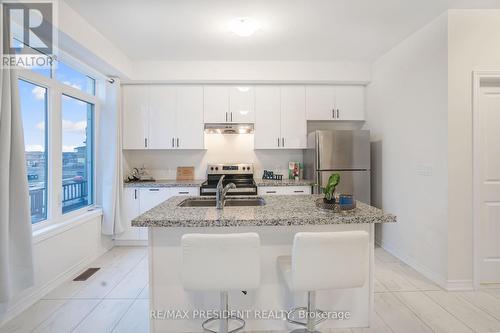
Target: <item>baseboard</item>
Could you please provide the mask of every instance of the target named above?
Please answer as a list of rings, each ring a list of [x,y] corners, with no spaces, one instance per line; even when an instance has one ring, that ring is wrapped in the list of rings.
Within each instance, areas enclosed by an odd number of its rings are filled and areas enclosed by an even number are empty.
[[[10,306],[8,310],[3,315],[3,317],[0,321],[0,328],[9,321],[16,317],[63,283],[73,277],[92,262],[112,248],[114,243],[110,242],[106,246],[97,251],[93,254],[83,259],[50,281],[39,287],[31,291],[26,295],[19,299],[17,302]]]
[[[147,246],[148,244],[148,240],[125,240],[115,239],[114,242],[115,246]]]
[[[469,291],[474,290],[473,281],[471,280],[448,280],[447,283],[446,290],[451,291]]]
[[[376,238],[375,243],[391,254],[399,259],[433,282],[442,288],[448,290],[448,282],[446,278],[423,265],[408,256],[400,251],[395,247],[387,243],[380,240]]]

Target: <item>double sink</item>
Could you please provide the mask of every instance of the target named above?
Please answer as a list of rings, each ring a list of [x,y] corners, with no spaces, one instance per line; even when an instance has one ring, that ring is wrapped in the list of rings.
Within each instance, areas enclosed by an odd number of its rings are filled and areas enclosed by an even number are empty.
[[[263,206],[266,204],[263,198],[259,197],[231,197],[225,199],[224,206],[252,207],[259,206]],[[180,207],[216,207],[216,202],[215,198],[189,198],[184,200],[177,205]]]

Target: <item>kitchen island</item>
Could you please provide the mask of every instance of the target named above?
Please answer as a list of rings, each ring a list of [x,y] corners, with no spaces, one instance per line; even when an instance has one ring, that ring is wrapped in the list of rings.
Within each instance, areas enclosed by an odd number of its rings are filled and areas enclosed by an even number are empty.
[[[298,195],[294,196],[263,196],[264,206],[227,206],[222,210],[217,210],[213,207],[180,207],[185,201],[193,198],[173,197],[133,220],[131,225],[139,227],[149,227],[149,286],[150,290],[151,332],[202,332],[201,323],[206,319],[204,311],[219,310],[219,297],[217,292],[193,292],[184,290],[180,275],[182,261],[181,240],[182,235],[188,233],[222,233],[255,232],[261,236],[261,285],[259,289],[247,293],[229,292],[229,302],[231,310],[249,311],[253,314],[245,318],[247,331],[285,331],[297,327],[289,325],[280,315],[281,311],[286,311],[294,307],[306,305],[306,293],[289,293],[277,270],[276,257],[290,254],[295,233],[303,231],[340,231],[363,230],[370,234],[370,256],[365,285],[360,288],[317,292],[317,308],[333,312],[342,311],[350,313],[350,318],[342,320],[330,319],[321,324],[320,328],[355,327],[365,327],[369,326],[373,303],[373,270],[374,224],[396,222],[396,217],[359,202],[355,210],[347,212],[334,212],[316,208],[315,201],[321,197],[314,195]],[[197,200],[208,200],[212,199],[196,197]]]

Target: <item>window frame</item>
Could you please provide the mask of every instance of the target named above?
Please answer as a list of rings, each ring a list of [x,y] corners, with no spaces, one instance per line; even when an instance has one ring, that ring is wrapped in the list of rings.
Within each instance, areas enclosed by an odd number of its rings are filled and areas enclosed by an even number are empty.
[[[47,113],[46,117],[47,165],[47,219],[31,225],[33,232],[57,224],[66,222],[95,209],[98,196],[96,192],[97,186],[98,165],[96,157],[98,156],[99,118],[101,102],[103,96],[101,88],[107,78],[103,75],[83,64],[65,52],[60,51],[58,60],[91,77],[95,80],[95,96],[58,81],[55,76],[55,70],[52,66],[50,78],[26,68],[18,67],[18,78],[33,84],[41,86],[47,89]],[[78,99],[93,105],[92,142],[92,186],[93,190],[92,197],[93,204],[63,214],[62,209],[62,101],[63,95]]]

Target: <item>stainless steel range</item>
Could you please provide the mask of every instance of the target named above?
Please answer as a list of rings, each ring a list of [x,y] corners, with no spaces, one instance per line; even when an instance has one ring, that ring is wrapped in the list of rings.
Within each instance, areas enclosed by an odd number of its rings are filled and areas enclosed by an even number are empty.
[[[228,190],[227,195],[257,195],[257,187],[254,180],[254,169],[252,164],[209,164],[207,168],[207,180],[200,186],[200,196],[215,196],[218,182],[220,178],[224,175],[223,186],[225,186],[230,183],[234,183],[236,188]]]

